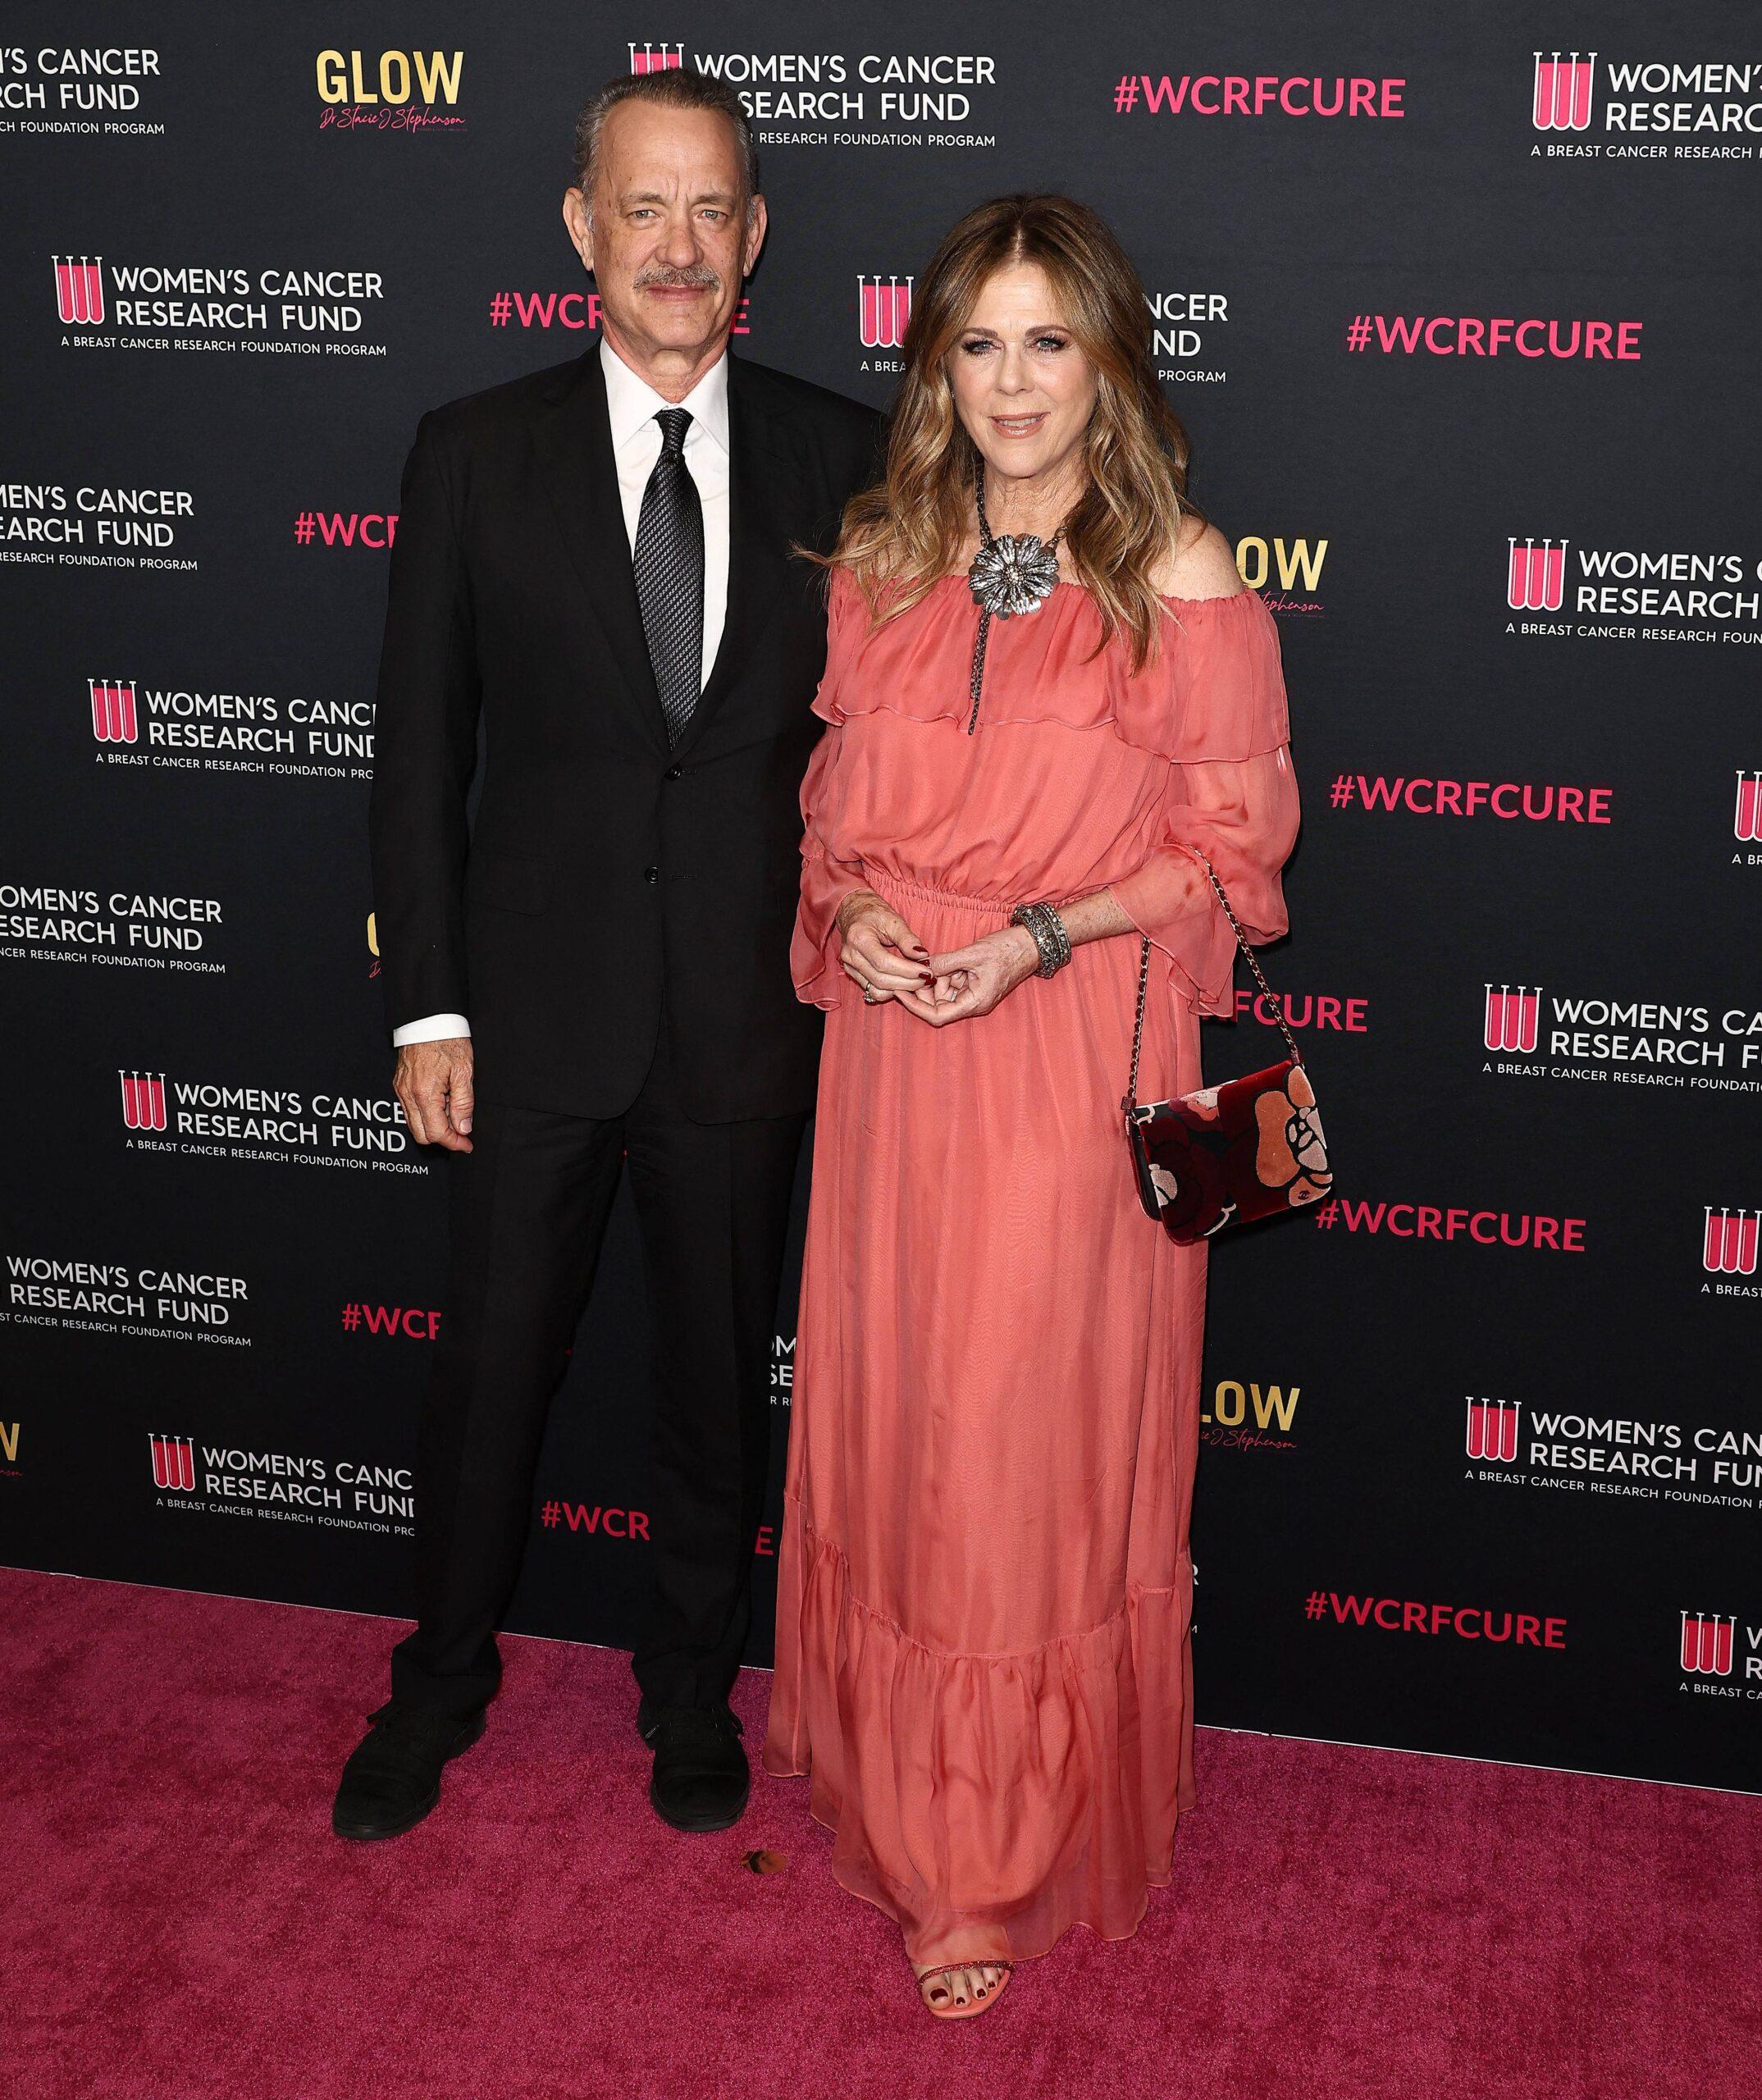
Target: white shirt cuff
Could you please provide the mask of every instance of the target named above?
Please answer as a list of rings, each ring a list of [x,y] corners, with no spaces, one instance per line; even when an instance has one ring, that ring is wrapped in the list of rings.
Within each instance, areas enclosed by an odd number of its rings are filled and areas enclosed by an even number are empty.
[[[390,1034],[394,1047],[451,1038],[469,1038],[471,1031],[465,1016],[444,1012],[395,1027]]]

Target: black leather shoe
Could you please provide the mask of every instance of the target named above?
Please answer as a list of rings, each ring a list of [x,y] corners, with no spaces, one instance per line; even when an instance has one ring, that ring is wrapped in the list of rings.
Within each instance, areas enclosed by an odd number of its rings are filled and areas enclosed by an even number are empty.
[[[651,1728],[645,1733],[655,1751],[650,1792],[650,1803],[666,1822],[682,1831],[701,1833],[727,1828],[739,1820],[747,1804],[751,1783],[746,1756],[740,1741],[743,1726],[724,1701],[708,1707],[677,1706],[651,1710]]]
[[[486,1731],[486,1717],[482,1709],[466,1723],[392,1701],[368,1717],[372,1727],[345,1764],[333,1807],[332,1828],[338,1837],[360,1841],[390,1838],[405,1832],[423,1819],[437,1803],[443,1764],[474,1744]]]

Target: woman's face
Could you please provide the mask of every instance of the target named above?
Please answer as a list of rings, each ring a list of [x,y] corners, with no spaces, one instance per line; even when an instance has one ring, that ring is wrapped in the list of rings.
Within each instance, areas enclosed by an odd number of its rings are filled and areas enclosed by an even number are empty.
[[[957,414],[991,469],[1004,478],[1057,477],[1059,468],[1075,463],[1098,395],[1095,368],[1078,344],[1038,264],[1019,263],[999,269],[984,284],[967,324],[948,355],[948,372]]]

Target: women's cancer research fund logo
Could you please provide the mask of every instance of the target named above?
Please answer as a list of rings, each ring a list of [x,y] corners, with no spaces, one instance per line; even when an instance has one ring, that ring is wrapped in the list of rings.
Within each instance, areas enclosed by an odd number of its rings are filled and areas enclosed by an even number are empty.
[[[58,317],[62,324],[100,325],[105,321],[105,297],[102,269],[103,258],[53,256]]]
[[[1568,54],[1535,52],[1532,89],[1532,122],[1535,129],[1545,131],[1582,131],[1589,126],[1597,53],[1582,54],[1575,51]]]

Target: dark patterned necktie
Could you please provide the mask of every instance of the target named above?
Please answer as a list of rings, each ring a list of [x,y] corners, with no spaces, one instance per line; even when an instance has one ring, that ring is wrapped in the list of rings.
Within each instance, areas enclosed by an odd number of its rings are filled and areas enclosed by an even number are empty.
[[[682,449],[691,414],[676,407],[656,413],[664,436],[661,453],[643,491],[632,563],[642,623],[670,745],[677,743],[700,696],[703,637],[705,557],[701,500],[683,458]]]

